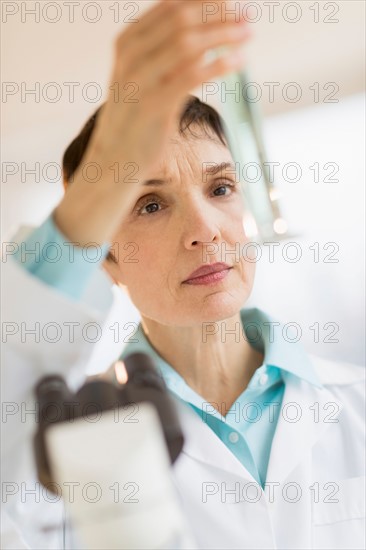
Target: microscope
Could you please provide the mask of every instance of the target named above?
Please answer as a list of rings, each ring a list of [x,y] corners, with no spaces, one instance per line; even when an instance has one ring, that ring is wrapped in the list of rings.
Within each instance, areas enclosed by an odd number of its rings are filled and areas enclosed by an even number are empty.
[[[33,440],[39,480],[51,492],[63,498],[66,511],[70,517],[77,548],[92,549],[166,549],[195,548],[181,510],[178,493],[174,485],[171,468],[181,452],[184,441],[175,405],[166,388],[165,383],[148,355],[134,352],[124,360],[127,380],[124,384],[102,380],[87,381],[76,393],[72,393],[61,376],[47,376],[40,380],[35,389],[39,415],[38,430]]]

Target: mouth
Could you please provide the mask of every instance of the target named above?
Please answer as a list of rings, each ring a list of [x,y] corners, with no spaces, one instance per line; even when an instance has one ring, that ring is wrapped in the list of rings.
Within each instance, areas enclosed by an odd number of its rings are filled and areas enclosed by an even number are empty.
[[[190,275],[187,279],[183,281],[183,284],[198,285],[214,284],[224,279],[228,274],[233,267],[223,263],[216,263],[214,264],[201,266],[199,269],[190,274]]]

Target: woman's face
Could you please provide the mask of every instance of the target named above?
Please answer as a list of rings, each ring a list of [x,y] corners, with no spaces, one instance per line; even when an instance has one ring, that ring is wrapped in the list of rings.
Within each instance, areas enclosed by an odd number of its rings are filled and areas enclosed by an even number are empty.
[[[188,132],[182,137],[178,132],[173,136],[164,152],[164,158],[158,159],[149,180],[162,180],[161,184],[142,185],[135,205],[123,222],[114,240],[118,243],[117,266],[108,262],[107,270],[117,282],[127,286],[128,293],[132,301],[142,315],[161,324],[179,326],[199,325],[203,322],[222,320],[233,316],[242,308],[252,290],[255,264],[244,259],[242,253],[243,247],[248,241],[243,229],[243,202],[239,184],[236,179],[231,152],[212,133],[212,138],[207,137],[201,128],[191,126],[197,137]],[[204,264],[211,264],[224,261],[230,268],[223,278],[214,283],[196,285],[185,282],[193,272]],[[232,168],[221,169],[215,174],[207,173],[208,168],[217,167],[222,163],[230,163]]]

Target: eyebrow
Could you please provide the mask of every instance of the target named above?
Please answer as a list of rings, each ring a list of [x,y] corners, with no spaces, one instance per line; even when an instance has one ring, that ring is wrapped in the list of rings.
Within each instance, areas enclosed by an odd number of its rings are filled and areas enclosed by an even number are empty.
[[[152,179],[144,181],[143,186],[155,186],[162,185],[166,183],[166,180],[156,179]],[[170,181],[169,179],[168,181]]]
[[[224,170],[230,169],[234,171],[236,171],[236,167],[233,163],[229,162],[223,162],[219,164],[215,164],[214,166],[208,166],[206,169],[206,173],[211,175],[215,175],[220,172]],[[211,163],[206,163],[209,164],[213,164]]]
[[[202,166],[202,172],[211,175],[215,175],[220,172],[224,170],[230,169],[231,170],[236,171],[236,167],[233,163],[229,162],[223,162],[219,164],[213,163],[207,163],[208,165],[212,164],[214,166],[207,166],[204,171]],[[157,179],[152,179],[146,180],[143,184],[143,186],[160,186],[170,182],[171,178],[167,180]]]

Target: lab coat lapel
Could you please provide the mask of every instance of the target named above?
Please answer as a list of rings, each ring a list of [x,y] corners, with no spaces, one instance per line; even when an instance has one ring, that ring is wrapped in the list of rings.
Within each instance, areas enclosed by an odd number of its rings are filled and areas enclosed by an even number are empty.
[[[178,411],[184,434],[184,444],[182,452],[183,454],[217,469],[225,471],[231,475],[240,477],[246,480],[255,481],[253,477],[235,456],[226,446],[207,424],[187,405],[178,402]]]
[[[278,421],[272,444],[267,473],[267,481],[282,483],[299,464],[326,430],[330,429],[334,422],[338,422],[337,418],[342,408],[342,404],[324,387],[318,387],[295,376],[289,376],[286,385]],[[334,404],[334,412],[326,405],[330,403]]]
[[[281,483],[286,479],[321,437],[325,430],[329,429],[341,411],[342,405],[325,387],[320,388],[297,377],[291,375],[286,383],[285,390],[280,413],[271,449],[266,480]],[[254,481],[253,477],[221,440],[197,414],[186,404],[178,402],[178,410],[185,437],[183,453],[197,460],[247,480]],[[329,419],[333,422],[324,422],[331,411],[325,406],[330,403],[334,404],[338,410]],[[295,422],[291,421],[297,414],[300,418]]]

